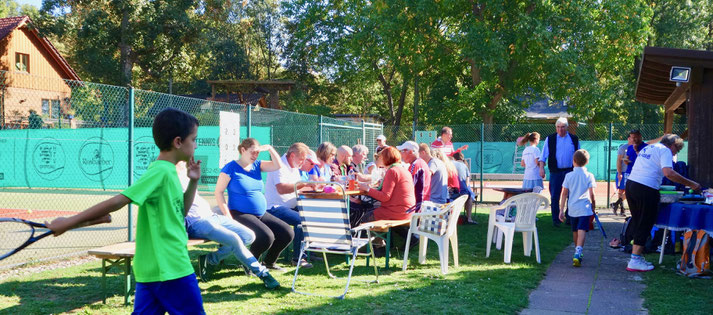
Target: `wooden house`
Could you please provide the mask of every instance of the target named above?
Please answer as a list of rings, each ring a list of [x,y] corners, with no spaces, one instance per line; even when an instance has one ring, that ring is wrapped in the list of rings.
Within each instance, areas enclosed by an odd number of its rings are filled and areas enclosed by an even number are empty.
[[[76,73],[53,45],[37,31],[29,17],[25,16],[18,17],[0,18],[0,129],[9,128],[23,128],[27,126],[30,109],[35,112],[50,126],[63,119],[70,107],[69,101],[71,94],[71,82],[66,80],[81,80]]]

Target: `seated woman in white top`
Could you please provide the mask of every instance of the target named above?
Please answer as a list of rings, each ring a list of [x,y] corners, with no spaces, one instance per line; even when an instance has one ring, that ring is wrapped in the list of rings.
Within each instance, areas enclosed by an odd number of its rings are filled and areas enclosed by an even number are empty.
[[[536,187],[544,187],[542,178],[540,177],[538,164],[539,158],[541,154],[540,150],[537,146],[540,140],[540,134],[536,132],[531,132],[524,135],[518,145],[528,145],[524,150],[522,154],[521,164],[525,169],[522,189],[532,189]]]
[[[209,203],[196,192],[193,203],[185,219],[189,238],[199,238],[212,240],[223,245],[216,252],[199,256],[199,273],[202,281],[208,281],[211,274],[220,261],[232,254],[251,272],[259,277],[268,289],[276,289],[281,285],[270,275],[266,267],[259,263],[247,248],[255,239],[255,233],[228,215],[220,215],[213,213]],[[185,191],[189,181],[186,172],[185,162],[178,162],[176,166],[179,179]]]

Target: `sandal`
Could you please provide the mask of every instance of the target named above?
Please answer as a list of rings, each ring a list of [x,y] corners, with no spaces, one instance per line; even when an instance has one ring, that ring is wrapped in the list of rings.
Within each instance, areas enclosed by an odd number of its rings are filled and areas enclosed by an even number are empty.
[[[616,248],[614,249],[620,248],[622,247],[620,239],[614,238],[610,241],[609,246],[612,248]]]

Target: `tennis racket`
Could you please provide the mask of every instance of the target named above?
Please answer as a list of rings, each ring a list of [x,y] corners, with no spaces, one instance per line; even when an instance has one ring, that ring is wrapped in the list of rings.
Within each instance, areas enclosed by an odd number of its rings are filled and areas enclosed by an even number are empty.
[[[53,231],[48,229],[45,224],[30,221],[17,218],[0,218],[0,261],[22,250],[32,244],[48,236],[53,234]],[[107,215],[102,217],[82,224],[72,228],[77,228],[85,226],[111,222],[111,216]],[[36,232],[42,232],[42,234],[35,236]]]
[[[596,222],[599,227],[599,228],[603,235],[604,240],[605,239],[607,238],[606,233],[602,225],[596,212],[593,212],[594,218]]]

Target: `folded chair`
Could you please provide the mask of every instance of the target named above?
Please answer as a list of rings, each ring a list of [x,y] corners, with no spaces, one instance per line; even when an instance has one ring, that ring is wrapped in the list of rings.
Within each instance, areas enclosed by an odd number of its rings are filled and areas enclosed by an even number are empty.
[[[537,262],[540,263],[540,257],[539,244],[536,223],[536,214],[539,209],[544,209],[549,207],[549,200],[540,194],[532,193],[525,193],[507,199],[502,206],[508,211],[507,209],[514,208],[515,215],[505,220],[501,220],[497,218],[496,208],[491,208],[489,219],[486,246],[486,257],[489,257],[494,233],[503,233],[505,241],[504,263],[511,263],[512,246],[515,232],[522,232],[523,236],[523,247],[525,256],[530,256],[533,244],[532,240],[533,236]]]
[[[452,202],[444,205],[441,205],[426,201],[422,203],[420,213],[413,214],[411,218],[411,222],[406,241],[403,266],[402,270],[406,271],[408,260],[408,254],[412,235],[416,235],[420,236],[419,247],[419,264],[425,263],[428,238],[435,241],[438,246],[440,260],[441,272],[446,275],[448,271],[449,251],[449,243],[452,248],[454,261],[454,266],[458,268],[458,251],[457,226],[458,216],[466,201],[469,195],[461,195]]]
[[[325,195],[313,194],[302,194],[296,189],[297,201],[297,207],[302,221],[301,225],[303,230],[304,236],[301,246],[299,261],[307,256],[307,252],[315,252],[322,253],[326,269],[329,276],[334,279],[340,279],[331,273],[326,253],[348,255],[349,270],[344,291],[340,296],[330,296],[342,300],[347,294],[357,256],[370,256],[375,259],[373,248],[371,244],[372,238],[368,223],[355,228],[351,228],[349,218],[349,203],[348,196],[344,193],[345,189],[340,183],[326,183],[333,185],[341,194],[330,194],[326,200]],[[300,268],[298,263],[292,285],[292,291],[300,294],[322,296],[317,294],[301,292],[296,289],[296,282]],[[373,264],[375,279],[366,283],[378,283],[378,271],[375,263]],[[369,246],[368,253],[360,253],[359,249],[365,246]],[[324,182],[314,184],[325,184]]]

